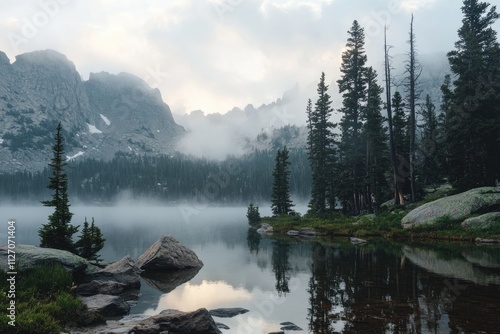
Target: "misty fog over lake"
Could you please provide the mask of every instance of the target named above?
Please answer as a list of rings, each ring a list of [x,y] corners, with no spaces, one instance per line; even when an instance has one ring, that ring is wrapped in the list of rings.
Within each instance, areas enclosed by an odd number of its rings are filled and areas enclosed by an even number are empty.
[[[107,240],[101,254],[104,261],[115,261],[127,255],[136,258],[163,235],[171,235],[195,252],[204,263],[204,267],[192,278],[176,287],[158,277],[143,278],[139,299],[124,320],[156,314],[166,309],[190,311],[200,308],[241,307],[249,309],[249,313],[229,319],[215,317],[216,321],[223,323],[231,328],[223,333],[267,333],[280,330],[281,322],[291,321],[304,330],[295,333],[361,333],[372,332],[469,333],[494,332],[498,327],[498,301],[500,297],[500,248],[496,246],[477,247],[469,244],[451,243],[403,243],[375,240],[364,246],[351,245],[346,237],[326,240],[321,244],[316,241],[280,236],[261,235],[248,228],[245,208],[197,208],[193,206],[168,207],[154,206],[134,206],[129,204],[118,207],[72,207],[74,223],[94,217]],[[17,218],[18,243],[39,244],[37,229],[45,221],[50,209],[38,207],[2,207],[2,219]]]

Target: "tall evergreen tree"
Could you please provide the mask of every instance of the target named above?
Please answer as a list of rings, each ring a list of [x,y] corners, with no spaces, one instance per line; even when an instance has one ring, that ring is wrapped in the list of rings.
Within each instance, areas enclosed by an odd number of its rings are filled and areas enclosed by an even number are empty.
[[[454,76],[453,89],[450,96],[451,106],[447,116],[446,124],[447,128],[447,143],[449,180],[462,190],[485,185],[494,185],[500,177],[500,84],[500,48],[497,38],[497,33],[492,26],[499,17],[495,6],[476,0],[464,0],[462,8],[463,17],[462,25],[458,31],[459,40],[455,44],[455,50],[448,52],[448,58],[452,72]]]
[[[392,110],[391,90],[392,88],[391,65],[389,53],[390,48],[387,43],[387,26],[385,26],[384,33],[384,68],[386,91],[386,106],[388,119],[389,141],[390,154],[392,166],[394,202],[396,204],[404,204],[403,184],[405,177],[401,174],[402,170],[400,169],[401,164],[397,163],[402,159],[398,159],[398,155],[396,146],[399,140],[395,137]]]
[[[52,199],[40,202],[45,206],[54,207],[54,212],[48,217],[49,223],[45,224],[39,229],[40,243],[41,247],[53,248],[75,252],[75,247],[71,237],[78,231],[78,226],[71,226],[71,219],[73,215],[68,208],[70,207],[67,190],[68,187],[67,176],[64,170],[66,163],[64,160],[64,139],[62,135],[62,126],[60,122],[56,129],[56,133],[54,138],[55,142],[52,150],[53,156],[49,165],[52,171],[49,181],[48,189],[53,190]]]
[[[339,86],[339,91],[342,95],[343,99],[342,107],[339,111],[343,115],[340,123],[341,129],[341,140],[339,145],[340,151],[340,164],[344,173],[341,178],[342,182],[340,197],[342,198],[344,209],[358,215],[360,211],[361,191],[361,185],[364,177],[363,168],[363,146],[361,141],[360,134],[362,127],[362,112],[363,106],[366,100],[366,65],[367,58],[364,47],[365,41],[364,29],[355,20],[347,35],[349,35],[346,46],[346,50],[342,55],[341,73],[342,77],[337,82]]]
[[[396,154],[402,158],[408,159],[409,155],[409,149],[408,122],[408,117],[405,111],[405,106],[406,106],[400,93],[396,91],[392,98],[393,114],[394,138],[396,150]]]
[[[441,181],[439,160],[441,147],[440,146],[438,129],[439,125],[435,107],[429,95],[426,95],[425,103],[421,114],[422,118],[422,139],[419,146],[419,152],[421,152],[421,160],[419,173],[421,176],[421,185],[424,186]]]
[[[366,172],[364,199],[365,207],[371,212],[377,211],[380,204],[381,204],[388,189],[385,174],[389,167],[388,151],[386,129],[384,126],[384,117],[381,115],[382,103],[381,95],[384,91],[377,82],[377,72],[370,66],[367,71],[367,104],[364,112],[366,119],[364,126],[364,135],[366,138],[366,155],[365,160],[366,168]]]
[[[290,172],[288,168],[290,164],[289,159],[289,153],[286,146],[281,150],[278,150],[275,160],[275,168],[273,173],[272,203],[271,208],[274,215],[287,215],[291,212],[291,208],[294,206],[290,198],[289,185],[289,180]]]
[[[314,213],[323,213],[327,211],[327,208],[333,209],[335,204],[333,203],[334,193],[332,177],[335,159],[334,154],[334,139],[332,130],[334,126],[330,120],[332,112],[330,95],[327,93],[328,87],[325,82],[325,75],[323,71],[317,89],[318,95],[318,99],[312,112],[310,112],[310,104],[308,108],[310,126],[309,131],[309,157],[312,173],[312,180],[311,199],[309,203],[310,210]]]

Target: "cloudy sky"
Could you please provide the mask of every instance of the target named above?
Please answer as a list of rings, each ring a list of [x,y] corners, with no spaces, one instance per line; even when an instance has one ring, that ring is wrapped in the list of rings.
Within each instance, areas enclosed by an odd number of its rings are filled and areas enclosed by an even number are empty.
[[[158,87],[174,113],[180,114],[200,109],[208,113],[217,112],[223,113],[236,106],[243,107],[250,102],[257,106],[275,100],[296,83],[302,87],[318,81],[321,71],[325,72],[329,81],[337,80],[341,53],[353,20],[357,19],[366,30],[369,62],[376,67],[382,61],[383,24],[388,22],[390,44],[394,45],[393,54],[406,53],[410,14],[414,13],[419,53],[445,52],[452,49],[461,23],[461,1],[457,0],[167,0],[25,0],[20,1],[1,1],[0,6],[0,49],[13,61],[17,54],[42,49],[54,49],[64,54],[74,63],[84,79],[88,78],[90,72],[106,71],[111,73],[130,72],[140,77],[153,87]]]

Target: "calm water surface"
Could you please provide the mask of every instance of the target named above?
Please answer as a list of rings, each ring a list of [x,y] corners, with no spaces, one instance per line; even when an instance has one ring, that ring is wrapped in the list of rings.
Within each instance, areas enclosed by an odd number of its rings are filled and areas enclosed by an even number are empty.
[[[107,239],[105,247],[101,253],[105,261],[116,261],[126,255],[136,258],[164,234],[171,235],[196,252],[205,265],[199,272],[188,272],[178,278],[148,277],[143,280],[140,297],[128,318],[157,314],[166,308],[190,311],[200,308],[241,307],[249,309],[249,313],[229,319],[214,318],[232,328],[222,333],[266,333],[280,331],[280,322],[291,321],[304,330],[291,333],[500,333],[500,248],[495,246],[478,246],[471,244],[443,243],[405,243],[374,240],[364,246],[355,246],[348,243],[346,238],[323,240],[304,240],[278,236],[262,236],[249,229],[246,220],[246,208],[219,208],[201,209],[186,207],[177,208],[128,206],[123,208],[91,207],[72,207],[75,223],[93,217]],[[17,243],[38,244],[37,230],[52,210],[42,207],[1,207],[0,218],[4,221],[10,218],[17,219]],[[6,240],[6,230],[0,232],[0,240]]]

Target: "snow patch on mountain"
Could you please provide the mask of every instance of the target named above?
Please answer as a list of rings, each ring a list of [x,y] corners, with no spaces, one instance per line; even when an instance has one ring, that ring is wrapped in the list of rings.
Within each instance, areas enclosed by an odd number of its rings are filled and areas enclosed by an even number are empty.
[[[102,114],[100,114],[101,119],[104,121],[107,126],[109,126],[111,123],[109,119],[107,117]]]
[[[97,128],[97,127],[88,123],[87,124],[89,131],[90,134],[102,134],[102,131],[98,129]]]

